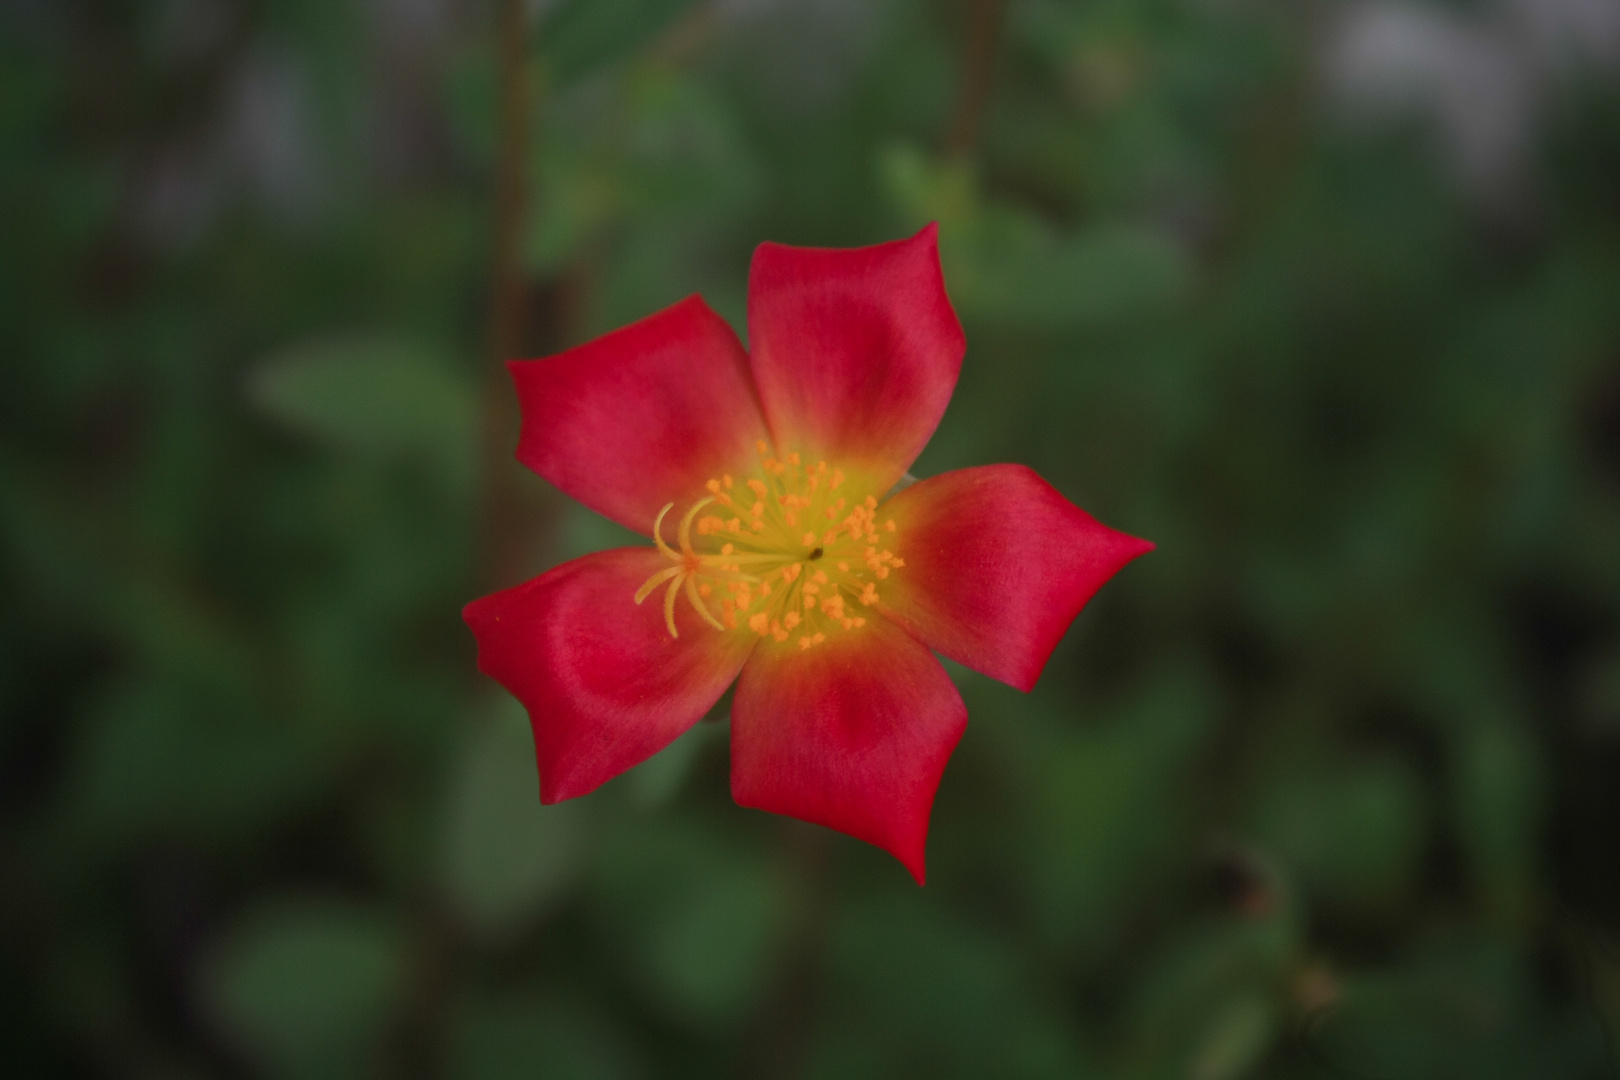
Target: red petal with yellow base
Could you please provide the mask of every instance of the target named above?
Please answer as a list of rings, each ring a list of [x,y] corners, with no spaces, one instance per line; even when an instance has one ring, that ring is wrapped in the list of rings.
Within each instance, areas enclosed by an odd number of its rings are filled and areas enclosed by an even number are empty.
[[[855,633],[832,636],[811,650],[763,639],[741,674],[733,701],[731,787],[737,803],[831,827],[884,849],[900,859],[921,885],[925,876],[924,851],[930,811],[946,762],[965,729],[967,717],[962,699],[938,660],[903,630],[879,617]]]
[[[798,450],[870,472],[874,490],[880,495],[902,476],[936,429],[956,384],[966,340],[945,292],[937,245],[937,226],[931,225],[911,239],[855,249],[811,249],[764,243],[756,251],[750,273],[748,308],[752,368],[768,422],[782,453]]]
[[[939,653],[1022,690],[1031,690],[1055,646],[1085,603],[1123,566],[1155,545],[1103,526],[1024,465],[992,465],[949,472],[911,485],[880,506],[879,515],[896,521],[905,570],[884,583],[879,609]]]
[[[551,358],[509,362],[523,416],[517,459],[585,505],[644,535],[650,535],[654,518],[666,503],[685,505],[702,495],[705,480],[752,465],[756,442],[767,435],[744,350],[729,326],[695,295],[646,318]]]
[[[658,752],[700,719],[735,678],[755,643],[753,635],[713,632],[688,605],[673,610],[680,637],[671,638],[659,602],[637,605],[633,599],[639,585],[666,564],[654,549],[626,548],[592,554],[564,564],[524,584],[472,602],[462,612],[479,644],[478,668],[498,681],[527,707],[534,733],[543,804],[580,796]]]

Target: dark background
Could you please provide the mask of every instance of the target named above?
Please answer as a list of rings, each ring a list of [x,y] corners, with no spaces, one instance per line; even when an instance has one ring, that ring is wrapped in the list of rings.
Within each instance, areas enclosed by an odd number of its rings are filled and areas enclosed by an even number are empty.
[[[1615,1075],[1620,971],[1620,4],[1612,0],[1010,0],[355,0],[3,0],[0,31],[0,1071],[21,1078],[1093,1077],[1120,1080],[1600,1078]],[[916,472],[1024,461],[1105,522],[1160,545],[1102,590],[1028,696],[955,668],[973,720],[938,794],[925,890],[876,848],[729,803],[724,713],[590,797],[542,811],[522,710],[477,672],[461,605],[620,535],[512,463],[514,401],[496,357],[555,352],[699,290],[742,331],[748,256],[760,240],[843,247],[905,236],[934,219],[969,347],[959,391]]]

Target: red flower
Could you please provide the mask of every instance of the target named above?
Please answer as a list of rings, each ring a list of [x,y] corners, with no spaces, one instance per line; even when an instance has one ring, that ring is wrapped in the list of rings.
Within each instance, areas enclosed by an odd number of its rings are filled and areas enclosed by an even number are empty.
[[[552,358],[510,363],[524,415],[518,459],[585,505],[653,539],[654,546],[593,553],[467,606],[463,615],[480,643],[479,666],[522,701],[533,721],[543,803],[581,796],[662,749],[701,718],[734,680],[731,787],[737,803],[829,826],[891,851],[922,883],[928,815],[945,765],[966,725],[965,706],[935,651],[1027,692],[1070,622],[1106,579],[1153,545],[1103,527],[1023,465],[985,466],[950,472],[890,493],[935,430],[956,382],[966,342],[944,290],[934,225],[911,239],[844,251],[761,244],[750,267],[750,352],[698,296]]]

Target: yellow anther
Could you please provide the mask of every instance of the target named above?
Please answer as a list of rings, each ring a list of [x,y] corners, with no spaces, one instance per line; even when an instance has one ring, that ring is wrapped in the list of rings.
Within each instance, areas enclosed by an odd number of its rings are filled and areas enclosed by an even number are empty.
[[[879,603],[876,585],[905,564],[889,550],[881,548],[880,533],[891,537],[899,531],[896,520],[877,517],[878,499],[859,491],[849,498],[832,492],[846,480],[843,472],[813,458],[808,466],[801,451],[776,458],[769,443],[760,439],[754,475],[724,473],[705,482],[704,496],[686,510],[672,538],[664,539],[661,526],[675,505],[665,505],[654,521],[654,544],[670,563],[653,573],[634,594],[638,604],[663,587],[666,628],[676,638],[680,630],[675,618],[676,594],[684,592],[700,618],[712,627],[749,631],[781,641],[801,636],[806,649],[826,639],[816,628],[833,633],[858,629],[866,621],[853,611]],[[733,507],[733,517],[702,511],[709,503]],[[693,529],[701,539],[702,551],[693,548]]]
[[[767,452],[768,447],[765,441],[761,440],[756,440],[756,448],[759,453],[763,454]]]

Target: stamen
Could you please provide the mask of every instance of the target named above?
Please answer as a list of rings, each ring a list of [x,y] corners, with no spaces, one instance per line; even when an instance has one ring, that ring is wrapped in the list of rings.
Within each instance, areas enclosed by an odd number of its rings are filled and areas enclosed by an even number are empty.
[[[756,444],[761,459],[753,477],[724,474],[704,482],[705,493],[681,514],[673,544],[663,538],[662,525],[676,504],[665,504],[656,515],[652,535],[656,550],[670,563],[651,574],[633,594],[637,605],[664,586],[664,619],[671,639],[680,637],[674,609],[681,591],[703,621],[717,630],[744,630],[785,643],[793,635],[805,650],[825,641],[828,635],[858,631],[867,621],[853,611],[878,604],[877,586],[906,565],[894,552],[899,528],[894,519],[879,519],[877,498],[859,493],[833,494],[846,481],[843,472],[811,457],[809,465],[797,450],[777,456],[763,439]],[[727,518],[702,512],[711,503],[733,508],[737,516]],[[693,528],[705,544],[705,550],[694,549]]]

